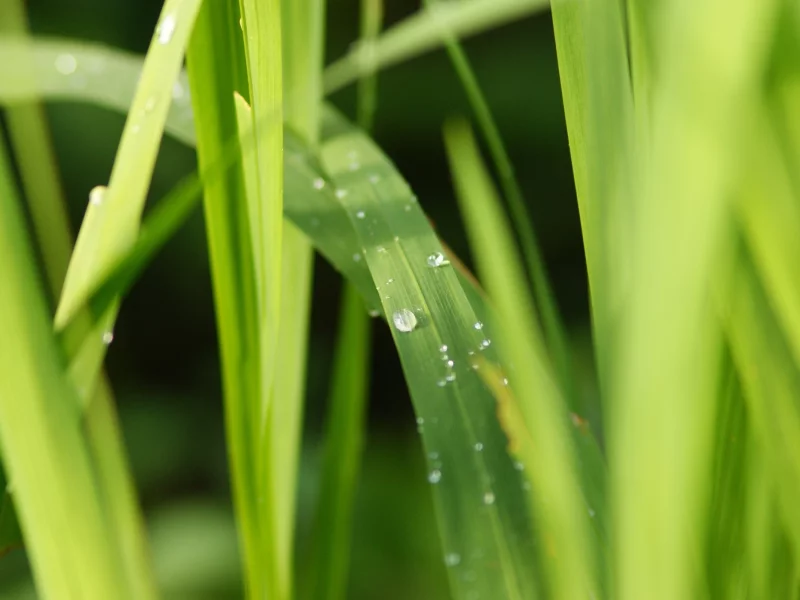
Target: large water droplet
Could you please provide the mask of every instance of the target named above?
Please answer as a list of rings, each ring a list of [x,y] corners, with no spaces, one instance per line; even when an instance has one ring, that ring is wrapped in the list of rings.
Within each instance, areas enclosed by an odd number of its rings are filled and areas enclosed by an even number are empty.
[[[495,496],[493,492],[489,491],[485,493],[483,497],[483,501],[485,505],[490,505],[494,504],[495,500]]]
[[[167,44],[171,41],[177,26],[177,22],[175,16],[171,13],[166,15],[158,25],[156,31],[157,39],[160,44]]]
[[[76,71],[77,67],[77,60],[72,54],[66,53],[58,55],[55,60],[55,67],[58,72],[64,75],[70,75]]]
[[[430,255],[427,259],[427,263],[430,267],[435,268],[446,265],[450,264],[448,260],[446,260],[444,256],[441,252],[437,252]]]
[[[91,190],[89,194],[89,203],[95,206],[99,206],[103,203],[104,196],[107,190],[107,187],[102,185],[98,185]]]
[[[460,555],[456,553],[450,553],[445,556],[445,563],[448,567],[452,567],[456,566],[460,563],[461,559]]]
[[[441,471],[437,469],[435,469],[430,472],[428,476],[428,480],[431,484],[435,484],[439,482],[441,479],[441,475],[442,477]]]
[[[393,322],[397,330],[401,332],[411,332],[417,327],[417,319],[413,312],[405,308],[393,312]]]

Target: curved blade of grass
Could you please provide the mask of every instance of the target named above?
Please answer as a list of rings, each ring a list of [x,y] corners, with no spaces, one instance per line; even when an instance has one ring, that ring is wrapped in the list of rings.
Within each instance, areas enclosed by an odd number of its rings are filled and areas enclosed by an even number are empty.
[[[556,368],[560,387],[575,410],[580,409],[566,336],[549,280],[545,264],[540,252],[534,227],[521,190],[514,173],[514,168],[493,116],[464,50],[450,30],[442,26],[442,39],[455,70],[461,82],[482,134],[488,146],[492,160],[499,175],[501,186],[513,218],[513,222],[520,241],[527,269],[535,293],[537,314],[544,328],[548,346]],[[435,16],[441,0],[426,0],[426,4]]]
[[[511,372],[511,389],[519,398],[519,405],[510,400],[504,401],[507,411],[518,405],[515,417],[505,419],[506,424],[516,422],[515,435],[510,439],[517,443],[535,492],[531,501],[541,537],[547,540],[548,552],[542,556],[550,586],[550,597],[565,599],[596,596],[599,592],[598,575],[588,509],[594,511],[584,497],[578,472],[578,455],[571,438],[565,401],[559,391],[540,331],[534,307],[526,291],[524,272],[512,243],[513,236],[479,155],[470,128],[464,122],[453,122],[444,129],[448,153],[462,211],[480,270],[495,306],[501,342],[501,354],[507,364],[524,366]]]
[[[476,595],[514,599],[529,598],[537,594],[536,575],[530,560],[534,549],[522,480],[506,450],[506,439],[496,420],[493,398],[469,364],[469,354],[495,355],[486,331],[482,330],[451,266],[430,267],[427,257],[443,250],[410,190],[394,168],[366,136],[328,110],[325,117],[325,133],[321,153],[323,165],[340,191],[339,195],[358,236],[397,347],[412,396],[430,465],[429,480],[432,486],[453,594],[461,599]],[[392,323],[399,318],[402,329]]]
[[[325,71],[324,84],[325,92],[329,94],[375,71],[430,51],[442,45],[442,30],[446,30],[458,37],[465,37],[545,9],[548,5],[547,0],[463,0],[456,2],[449,2],[423,9],[388,29],[375,42],[359,42],[350,53],[334,62]]]
[[[321,487],[318,502],[309,570],[309,598],[323,600],[340,600],[346,597],[349,570],[353,506],[365,437],[367,394],[369,388],[370,322],[362,300],[353,286],[348,284],[343,289],[339,326],[326,428]]]

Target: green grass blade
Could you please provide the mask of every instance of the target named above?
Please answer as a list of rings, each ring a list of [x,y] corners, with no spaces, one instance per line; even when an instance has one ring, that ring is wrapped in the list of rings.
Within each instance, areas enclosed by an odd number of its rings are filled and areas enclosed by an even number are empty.
[[[358,80],[357,103],[357,122],[364,131],[371,131],[377,104],[377,71],[371,71]],[[359,43],[364,44],[367,49],[374,49],[376,40],[382,27],[384,9],[383,0],[361,0],[360,35]],[[373,59],[368,62],[374,64]]]
[[[49,313],[37,276],[4,145],[0,143],[0,254],[8,259],[0,263],[3,285],[0,290],[0,440],[4,464],[10,480],[38,590],[45,597],[74,598],[133,598],[131,589],[126,586],[119,552],[107,534],[102,502],[98,494],[77,400],[62,371],[60,355],[54,341]]]
[[[511,231],[479,154],[470,130],[463,122],[453,122],[445,130],[448,153],[462,211],[481,274],[496,308],[502,355],[507,364],[525,366],[511,373],[511,388],[519,397],[520,412],[529,433],[520,447],[534,491],[532,502],[539,530],[555,560],[548,560],[547,553],[543,557],[550,586],[550,597],[566,599],[597,595],[599,591],[588,508],[581,487],[577,466],[577,452],[572,443],[565,401],[559,391],[543,341],[533,304],[526,291],[524,271],[513,246]]]
[[[261,580],[272,563],[264,553],[258,511],[251,425],[260,395],[258,372],[253,365],[258,356],[258,317],[256,285],[242,167],[236,160],[235,167],[205,181],[204,205],[222,369],[227,443],[231,474],[233,495],[246,589],[254,598],[268,585]],[[239,139],[233,92],[248,89],[244,52],[239,35],[239,13],[231,2],[205,2],[201,8],[187,54],[187,62],[197,140],[198,160],[201,172],[206,173],[226,162],[225,143]]]
[[[617,549],[618,596],[622,599],[695,597],[705,586],[694,559],[702,550],[705,508],[710,492],[709,474],[713,464],[713,437],[722,340],[710,302],[710,285],[725,253],[724,225],[730,216],[729,193],[740,159],[741,130],[730,124],[749,119],[764,60],[774,3],[686,2],[666,3],[660,16],[664,35],[657,39],[659,83],[653,95],[651,147],[638,150],[644,159],[635,202],[636,234],[632,240],[632,280],[625,325],[618,352],[613,412],[610,421],[612,489]],[[709,23],[725,35],[708,36]],[[696,58],[687,64],[686,55]]]
[[[443,250],[410,190],[392,166],[368,138],[333,112],[325,116],[325,133],[321,156],[363,246],[363,252],[388,319],[410,389],[429,462],[429,475],[438,515],[446,563],[454,596],[463,599],[475,594],[488,597],[527,598],[536,593],[536,576],[531,564],[533,545],[522,477],[507,452],[505,437],[495,417],[495,402],[470,364],[470,355],[495,356],[487,330],[482,329],[451,265],[442,263],[434,268],[427,263],[430,256]]]
[[[369,387],[370,323],[362,300],[353,286],[345,285],[343,293],[328,414],[326,424],[321,487],[315,518],[312,553],[309,576],[309,598],[324,600],[340,600],[347,597],[354,501],[365,435],[367,395]]]
[[[448,31],[443,31],[442,35],[446,49],[464,89],[499,176],[503,193],[508,204],[521,245],[528,273],[533,286],[538,316],[541,320],[551,354],[554,358],[560,386],[572,406],[577,410],[580,405],[575,387],[566,335],[552,290],[546,268],[538,246],[537,237],[520,187],[517,181],[512,163],[494,118],[465,52],[455,37]],[[426,0],[426,4],[431,11],[442,5],[437,0]]]
[[[549,3],[545,0],[462,0],[458,2],[448,2],[429,9],[423,9],[390,28],[374,42],[358,44],[352,51],[329,66],[325,71],[324,88],[328,94],[340,89],[362,77],[378,70],[414,57],[442,46],[442,31],[449,31],[457,37],[465,37],[545,9]]]

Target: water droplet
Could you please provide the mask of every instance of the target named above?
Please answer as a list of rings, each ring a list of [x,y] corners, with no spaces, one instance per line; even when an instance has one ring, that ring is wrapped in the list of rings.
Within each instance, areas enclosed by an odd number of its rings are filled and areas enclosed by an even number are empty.
[[[353,255],[353,260],[356,262],[360,262],[362,258],[362,257],[360,253],[357,253]]]
[[[134,124],[131,128],[131,133],[133,134],[137,134],[140,130],[141,128],[139,124]]]
[[[447,361],[449,358],[448,354],[443,354],[441,358],[443,361]]]
[[[449,373],[445,378],[446,381],[450,382],[455,381],[456,377],[455,373]]]
[[[314,189],[319,190],[323,189],[325,185],[325,182],[323,178],[319,177],[318,177],[313,180],[313,185]]]
[[[437,484],[441,479],[441,475],[442,477],[441,471],[437,469],[433,469],[428,476],[428,481],[432,484]]]
[[[102,185],[98,185],[91,190],[89,194],[89,201],[92,205],[96,206],[100,206],[103,202],[104,196],[107,190],[107,187]]]
[[[439,351],[443,353],[447,352],[448,348],[449,347],[445,344],[444,344],[440,347]]]
[[[57,71],[63,75],[71,75],[77,70],[77,60],[72,54],[66,53],[58,55],[55,60],[55,67]]]
[[[420,417],[417,417],[416,422],[419,425],[423,425],[424,423],[424,418]]]
[[[495,500],[495,496],[493,492],[489,491],[485,493],[483,497],[483,501],[485,505],[490,505],[494,504]]]
[[[365,217],[366,216],[364,211],[360,210],[356,213],[356,217],[359,219],[364,219]]]
[[[411,206],[410,204],[405,206],[405,211],[407,212],[411,211]]]
[[[375,309],[372,309],[368,311],[369,316],[373,318],[375,318],[379,317],[381,313],[379,310]]]
[[[112,331],[105,331],[102,336],[102,340],[105,345],[110,345],[114,339],[114,335]]]
[[[515,461],[514,464],[514,468],[518,471],[523,471],[524,469],[524,464],[520,461]]]
[[[373,174],[369,176],[369,179],[370,183],[375,184],[377,184],[380,180],[381,179],[379,175],[375,174]]]
[[[360,164],[357,162],[353,162],[349,164],[349,167],[350,171],[356,171],[360,168]]]
[[[445,379],[441,379],[437,381],[437,386],[442,387],[444,387],[446,384],[447,383]]]
[[[151,112],[155,107],[157,103],[157,99],[155,96],[151,96],[146,102],[144,106],[144,111],[147,113]]]
[[[386,248],[382,246],[379,246],[376,248],[377,252],[382,254],[387,252]]]
[[[485,339],[481,341],[480,346],[481,349],[484,349],[490,346],[491,342],[491,340],[489,339]]]
[[[508,386],[509,384],[509,382],[507,378],[503,378],[503,380],[502,381],[504,386]]]
[[[405,308],[393,312],[393,323],[398,331],[407,333],[413,331],[417,325],[417,319],[413,312]]]
[[[594,510],[591,508],[589,508],[588,511],[589,516],[592,518],[594,518],[595,514],[596,514]]]
[[[177,26],[177,22],[175,16],[170,13],[164,17],[157,27],[156,32],[158,42],[163,45],[169,43],[173,36]]]
[[[431,460],[437,460],[439,457],[439,453],[434,451],[433,451],[429,453],[428,456]]]
[[[475,451],[480,452],[482,451],[484,446],[483,445],[483,444],[479,442],[474,445],[474,447]]]
[[[454,361],[452,360],[448,360],[446,363],[447,367],[452,368],[454,367]]]
[[[479,330],[481,330],[483,327],[483,323],[478,321],[474,325],[474,329]]]
[[[460,555],[456,553],[450,553],[445,556],[445,562],[448,567],[452,567],[456,566],[460,563],[461,559]]]
[[[172,98],[177,101],[182,100],[185,96],[185,91],[182,85],[178,80],[173,84],[172,93]]]
[[[427,260],[427,263],[430,267],[435,268],[446,265],[450,264],[448,260],[446,260],[444,256],[441,252],[437,252],[430,255]]]
[[[341,199],[345,198],[348,194],[347,190],[341,189],[337,189],[335,193],[336,197],[340,199]]]
[[[391,278],[389,279],[388,279],[386,283],[387,283],[387,285],[391,284],[395,281],[393,280],[395,279]]]

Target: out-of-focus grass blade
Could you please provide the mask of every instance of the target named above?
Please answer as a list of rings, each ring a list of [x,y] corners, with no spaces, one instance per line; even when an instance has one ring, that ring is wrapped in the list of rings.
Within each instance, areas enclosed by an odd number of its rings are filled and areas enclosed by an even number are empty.
[[[706,588],[694,559],[702,550],[706,504],[710,493],[714,432],[722,340],[710,299],[710,285],[726,251],[724,227],[730,216],[729,193],[739,161],[743,130],[730,124],[749,120],[761,79],[776,2],[677,1],[663,4],[646,26],[661,33],[654,38],[655,71],[660,75],[652,94],[650,147],[638,149],[637,158],[628,163],[637,173],[631,210],[636,213],[636,227],[627,250],[632,258],[618,267],[632,263],[632,278],[626,303],[625,322],[614,357],[614,396],[609,431],[616,552],[617,594],[623,600],[646,597],[654,600],[695,597]],[[719,35],[707,35],[712,24]]]
[[[441,34],[452,63],[464,89],[499,176],[502,189],[512,215],[515,228],[520,240],[524,258],[535,296],[537,313],[542,323],[550,352],[553,357],[560,386],[570,404],[577,410],[579,406],[565,332],[552,291],[544,262],[540,252],[534,228],[520,187],[514,173],[514,168],[491,111],[465,52],[450,30],[443,29]],[[426,6],[435,13],[441,2],[437,0],[426,0]]]
[[[11,107],[6,112],[6,121],[13,153],[15,155],[37,240],[37,246],[41,255],[53,306],[59,297],[67,268],[72,239],[54,153],[50,142],[47,124],[42,106],[34,99],[29,103]],[[27,27],[22,0],[10,0],[0,4],[0,35],[19,35],[22,42],[27,38]],[[31,82],[35,75],[30,66],[32,58],[29,53],[18,61],[28,67],[26,71]]]
[[[796,509],[796,500],[800,494],[800,371],[792,358],[791,350],[770,307],[769,300],[747,255],[742,253],[734,274],[732,287],[728,299],[730,306],[725,316],[726,328],[731,339],[732,351],[741,377],[753,429],[758,445],[763,451],[764,462],[775,486],[783,516],[796,553],[800,547],[800,516]]]
[[[537,576],[530,560],[535,551],[522,477],[506,450],[506,439],[496,419],[494,400],[470,364],[470,357],[481,352],[492,360],[494,355],[489,329],[478,321],[452,267],[441,254],[441,246],[410,190],[391,164],[364,134],[330,111],[326,115],[321,157],[363,246],[363,252],[388,319],[410,389],[429,462],[428,478],[432,486],[453,594],[459,598],[480,597],[529,598],[537,595]]]
[[[352,512],[366,428],[365,411],[370,378],[368,365],[370,356],[370,321],[364,309],[363,302],[352,285],[346,285],[344,289],[328,413],[326,423],[322,478],[313,536],[312,553],[309,576],[309,598],[323,600],[339,600],[346,597],[350,560]]]
[[[132,589],[126,585],[119,551],[111,542],[102,505],[95,483],[90,454],[84,437],[82,416],[74,393],[61,369],[61,358],[53,338],[51,320],[37,276],[31,250],[25,237],[26,228],[9,166],[4,143],[0,143],[0,256],[0,275],[4,284],[0,287],[0,439],[4,463],[27,543],[27,550],[39,592],[43,597],[64,598],[133,598]]]
[[[23,541],[10,490],[11,489],[4,472],[0,470],[0,500],[0,558],[8,552],[18,546],[21,546]]]
[[[457,37],[465,37],[545,9],[549,3],[545,0],[463,0],[456,2],[446,2],[418,12],[390,28],[374,42],[358,43],[353,50],[344,57],[336,61],[326,69],[324,83],[326,93],[331,93],[375,71],[425,53],[442,45],[442,30],[449,31]]]
[[[513,244],[513,237],[468,126],[459,121],[450,123],[445,130],[448,153],[462,211],[481,274],[496,310],[501,354],[507,364],[520,366],[510,374],[512,392],[519,397],[519,409],[513,417],[523,417],[523,431],[517,423],[511,443],[516,442],[533,486],[532,505],[538,531],[549,547],[541,556],[550,587],[550,597],[566,599],[597,595],[600,591],[590,523],[590,510],[581,488],[577,451],[573,444],[565,402],[560,392],[547,354],[533,304],[527,294],[524,272]],[[508,399],[500,402],[512,410],[515,403]],[[507,424],[517,420],[512,417],[504,420]]]

